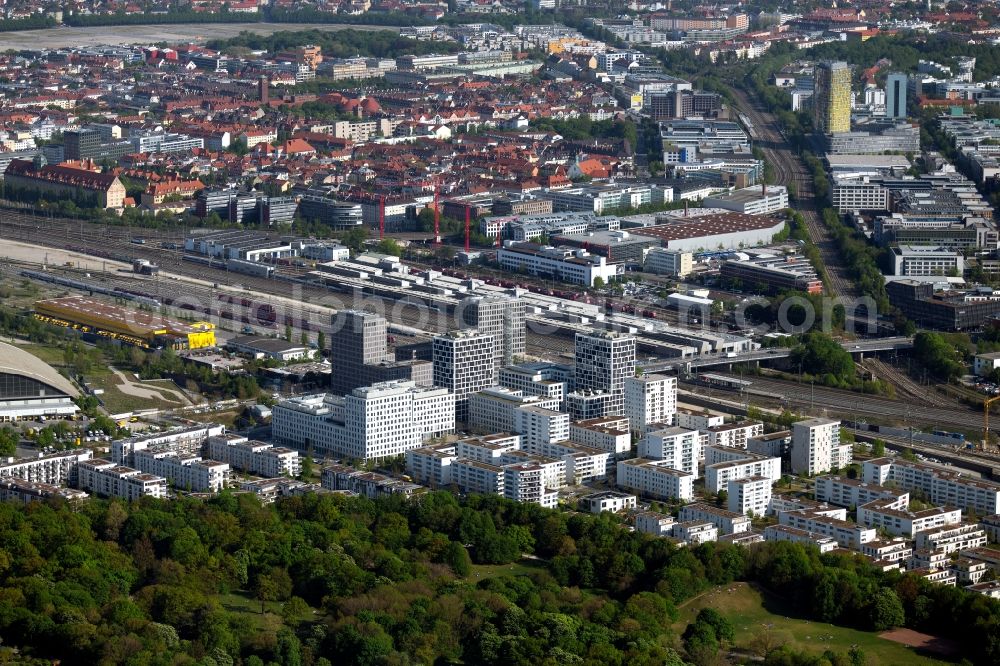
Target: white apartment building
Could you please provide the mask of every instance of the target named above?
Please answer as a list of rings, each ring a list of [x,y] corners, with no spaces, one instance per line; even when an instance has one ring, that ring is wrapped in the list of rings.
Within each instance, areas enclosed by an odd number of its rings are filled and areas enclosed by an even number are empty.
[[[730,512],[748,515],[752,512],[754,516],[766,516],[772,497],[772,479],[760,476],[751,476],[731,480],[728,484],[728,490],[727,505]]]
[[[581,506],[586,509],[589,513],[596,514],[607,511],[608,512],[616,513],[636,508],[637,504],[637,499],[635,495],[613,491],[603,491],[582,497],[581,500]]]
[[[117,465],[110,460],[102,459],[91,459],[82,461],[77,465],[78,471],[77,483],[80,489],[104,496],[123,498],[130,501],[146,496],[162,498],[166,495],[166,479],[131,468]]]
[[[618,461],[616,482],[618,486],[634,491],[644,496],[657,499],[677,499],[689,501],[694,497],[693,489],[694,475],[690,473],[671,468],[666,460],[637,459]]]
[[[685,409],[677,409],[674,425],[691,430],[706,430],[709,428],[724,424],[724,416],[692,411]]]
[[[469,459],[496,465],[500,465],[503,457],[507,452],[521,449],[521,436],[502,433],[459,440],[455,444],[457,456],[463,459]]]
[[[980,523],[985,531],[991,542],[996,542],[1000,541],[1000,515],[992,515],[981,518]]]
[[[644,511],[634,514],[634,526],[636,532],[651,534],[658,536],[667,536],[671,534],[673,525],[677,522],[672,516],[650,511]]]
[[[467,493],[505,495],[505,468],[493,464],[458,457],[451,465],[452,483]]]
[[[574,391],[605,391],[611,395],[611,403],[608,407],[608,414],[623,415],[625,382],[627,378],[635,376],[636,338],[622,333],[606,331],[588,334],[575,333],[575,354]]]
[[[512,431],[521,436],[521,449],[530,452],[538,452],[545,444],[569,440],[569,415],[565,413],[532,405],[520,407],[514,410]]]
[[[208,424],[169,430],[165,432],[143,434],[125,439],[116,440],[111,443],[111,455],[114,462],[130,465],[131,454],[138,450],[152,447],[159,448],[168,448],[176,454],[191,454],[200,453],[204,442],[207,438],[221,436],[225,433],[225,427],[220,424]]]
[[[572,485],[578,485],[591,480],[607,478],[613,462],[612,457],[609,452],[594,448],[583,446],[571,441],[545,443],[540,446],[536,452],[540,456],[562,460],[565,465],[565,484]]]
[[[762,456],[738,449],[734,449],[727,446],[710,446],[705,448],[705,475],[706,491],[716,493],[725,490],[729,492],[731,482],[748,477],[765,477],[773,484],[781,478],[781,462],[780,458]]]
[[[559,398],[546,398],[535,395],[524,396],[521,391],[498,386],[489,388],[469,395],[469,408],[468,426],[473,429],[489,433],[511,432],[516,430],[514,426],[515,414],[519,407],[534,406],[555,411],[559,410],[561,402]]]
[[[693,503],[681,507],[678,519],[682,522],[695,521],[708,522],[714,525],[721,535],[734,534],[751,531],[751,519],[745,515],[703,503]]]
[[[843,507],[858,507],[879,500],[893,500],[888,508],[904,510],[908,507],[910,499],[909,492],[872,483],[867,483],[860,480],[837,476],[823,476],[815,478],[814,492],[816,500]]]
[[[762,434],[752,438],[747,441],[747,450],[751,452],[770,457],[782,457],[790,451],[792,435],[790,431],[786,430],[772,433]]]
[[[530,464],[542,470],[542,476],[545,487],[554,490],[567,486],[566,464],[563,459],[544,455],[536,454],[521,450],[511,450],[504,454],[500,461],[502,467]]]
[[[786,525],[768,525],[764,531],[764,541],[785,541],[807,545],[812,545],[817,547],[820,553],[831,552],[839,547],[837,540],[829,536],[822,535]]]
[[[934,505],[946,505],[973,510],[980,515],[991,515],[1000,513],[1000,483],[979,479],[964,477],[960,473],[921,463],[886,457],[864,461],[862,468],[862,479],[866,482],[883,485],[888,481],[892,481],[901,488],[912,491],[922,491]]]
[[[433,488],[440,488],[452,484],[452,465],[458,458],[455,445],[446,444],[413,449],[406,451],[406,464],[407,474],[417,483]]]
[[[712,426],[704,430],[708,437],[706,442],[710,446],[721,446],[742,449],[746,449],[748,440],[763,434],[763,423],[752,421],[742,421],[742,422]]]
[[[940,551],[950,554],[984,546],[987,542],[986,532],[978,524],[964,523],[946,525],[915,533],[914,537],[916,548]]]
[[[677,378],[662,375],[652,374],[639,377],[626,377],[624,385],[624,414],[628,417],[631,428],[640,433],[649,424],[655,423],[672,424],[677,410]]]
[[[538,504],[546,508],[553,508],[557,505],[558,493],[548,488],[545,483],[546,471],[542,465],[534,462],[523,462],[523,463],[507,465],[503,468],[504,472],[504,497],[514,501]]]
[[[672,526],[671,535],[676,540],[684,544],[695,546],[709,542],[717,541],[719,536],[718,528],[709,522],[703,521],[688,521],[686,522],[677,522]]]
[[[226,486],[230,469],[228,464],[212,460],[203,460],[200,456],[178,455],[168,450],[145,449],[135,452],[133,459],[135,467],[145,473],[165,478],[168,484],[178,488],[196,492],[219,492]]]
[[[454,395],[455,405],[455,419],[464,422],[468,420],[468,395],[494,385],[494,337],[474,330],[459,330],[435,337],[432,344],[434,385],[445,388]]]
[[[439,437],[454,431],[455,417],[455,396],[444,388],[418,387],[413,381],[397,380],[355,389],[344,397],[321,394],[290,399],[277,404],[272,411],[272,433],[276,441],[303,450],[313,447],[316,452],[360,460],[377,460],[404,454],[407,450],[418,447],[424,438]]]
[[[25,504],[35,501],[43,501],[57,496],[69,502],[76,502],[86,499],[90,496],[83,491],[50,484],[35,482],[30,482],[17,477],[1,477],[0,482],[0,502],[13,502]]]
[[[544,362],[537,362],[510,366],[500,368],[499,375],[499,384],[510,389],[521,391],[523,395],[537,395],[550,398],[558,398],[561,410],[574,372],[571,367],[559,364]]]
[[[698,466],[701,448],[699,432],[673,426],[672,427],[647,433],[638,443],[637,454],[640,458],[647,458],[666,462],[668,467],[688,473],[697,479],[699,471]]]
[[[812,475],[827,473],[834,468],[834,464],[838,459],[840,443],[840,422],[835,420],[815,418],[794,423],[792,429],[793,434],[791,456],[791,466],[793,473]]]
[[[249,441],[244,437],[231,435],[209,437],[205,443],[206,454],[212,459],[225,462],[237,469],[268,478],[274,478],[282,476],[298,476],[301,472],[301,463],[299,453],[294,450],[257,441]]]
[[[384,496],[399,495],[410,497],[423,489],[420,485],[398,479],[377,473],[358,470],[346,465],[338,464],[331,464],[324,467],[321,476],[321,487],[328,490],[337,491],[349,491],[373,499]],[[301,488],[309,485],[293,480],[286,480],[285,488]]]
[[[602,450],[616,456],[627,454],[632,449],[631,436],[629,429],[630,418],[610,416],[571,422],[569,428],[569,438],[574,442]]]
[[[499,368],[512,365],[515,358],[524,354],[526,341],[525,315],[526,311],[525,300],[507,296],[496,296],[484,297],[474,296],[462,300],[458,305],[457,319],[484,334],[493,336],[495,365],[494,366],[494,379],[498,377]]]
[[[901,565],[905,565],[913,553],[913,549],[909,540],[897,538],[889,540],[885,539],[872,541],[862,544],[861,551],[862,553],[876,562],[893,562]]]
[[[42,483],[54,485],[68,484],[73,485],[77,482],[77,464],[93,459],[93,453],[89,448],[77,451],[63,452],[40,456],[36,458],[16,459],[0,464],[0,478],[9,477],[16,477],[34,483]]]
[[[807,510],[798,511],[783,511],[778,514],[779,524],[786,525],[817,534],[830,537],[836,540],[841,547],[858,550],[862,544],[876,539],[876,529],[861,526],[843,519],[834,518],[830,516]]]
[[[896,508],[897,502],[892,498],[873,501],[857,507],[857,524],[884,530],[895,536],[904,536],[912,538],[916,533],[961,523],[962,517],[961,510],[945,507],[935,507],[920,511],[912,511]]]

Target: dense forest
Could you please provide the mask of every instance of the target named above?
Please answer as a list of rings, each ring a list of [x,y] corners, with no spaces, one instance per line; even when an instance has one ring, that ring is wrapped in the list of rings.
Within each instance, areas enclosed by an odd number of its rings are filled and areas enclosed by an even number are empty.
[[[420,55],[432,53],[453,53],[461,50],[461,45],[455,42],[437,42],[423,41],[402,37],[396,32],[382,30],[370,31],[348,29],[335,32],[314,29],[299,31],[280,31],[267,36],[244,31],[235,37],[209,41],[208,47],[219,50],[231,47],[241,47],[256,50],[266,50],[272,53],[309,44],[320,46],[325,58],[340,58],[358,56],[394,58],[403,55]]]
[[[913,578],[878,572],[857,558],[827,555],[790,543],[767,543],[753,549],[715,543],[680,549],[666,540],[625,531],[615,517],[562,513],[488,496],[460,500],[448,493],[430,493],[411,501],[400,498],[377,500],[326,494],[304,495],[262,507],[253,496],[225,493],[209,500],[90,501],[76,508],[60,503],[0,504],[0,660],[36,665],[57,659],[76,664],[277,664],[281,665],[461,663],[476,664],[682,664],[685,657],[699,664],[729,632],[709,614],[701,614],[681,638],[670,631],[680,603],[711,587],[738,579],[755,580],[790,601],[806,616],[872,630],[905,625],[964,641],[969,660],[994,664],[1000,656],[1000,602]],[[766,663],[831,663],[793,656],[774,645]]]

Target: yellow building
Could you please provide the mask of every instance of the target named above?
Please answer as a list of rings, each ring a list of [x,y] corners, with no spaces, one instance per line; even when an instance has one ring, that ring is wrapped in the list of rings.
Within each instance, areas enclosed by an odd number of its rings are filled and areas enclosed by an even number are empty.
[[[846,62],[822,62],[816,66],[814,74],[815,91],[813,96],[814,124],[818,132],[829,134],[850,131],[851,97],[851,70]]]
[[[200,349],[216,346],[214,324],[207,322],[186,323],[172,320],[151,312],[120,307],[90,297],[74,296],[40,301],[35,304],[35,318],[48,323],[99,335],[144,348]]]

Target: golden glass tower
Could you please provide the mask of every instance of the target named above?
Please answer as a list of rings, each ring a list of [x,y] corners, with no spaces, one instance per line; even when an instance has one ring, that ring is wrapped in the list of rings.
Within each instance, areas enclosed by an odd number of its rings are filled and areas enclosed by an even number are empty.
[[[814,123],[818,132],[829,133],[850,132],[851,94],[851,70],[846,62],[822,62],[816,66],[814,74],[814,93],[813,97]]]

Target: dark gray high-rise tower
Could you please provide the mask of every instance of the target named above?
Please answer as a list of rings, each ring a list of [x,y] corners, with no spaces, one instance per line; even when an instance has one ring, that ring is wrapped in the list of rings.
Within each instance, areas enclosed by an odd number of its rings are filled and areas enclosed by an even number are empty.
[[[890,73],[887,79],[886,90],[886,115],[890,118],[903,118],[907,117],[907,92],[908,82],[906,74],[898,73]]]

